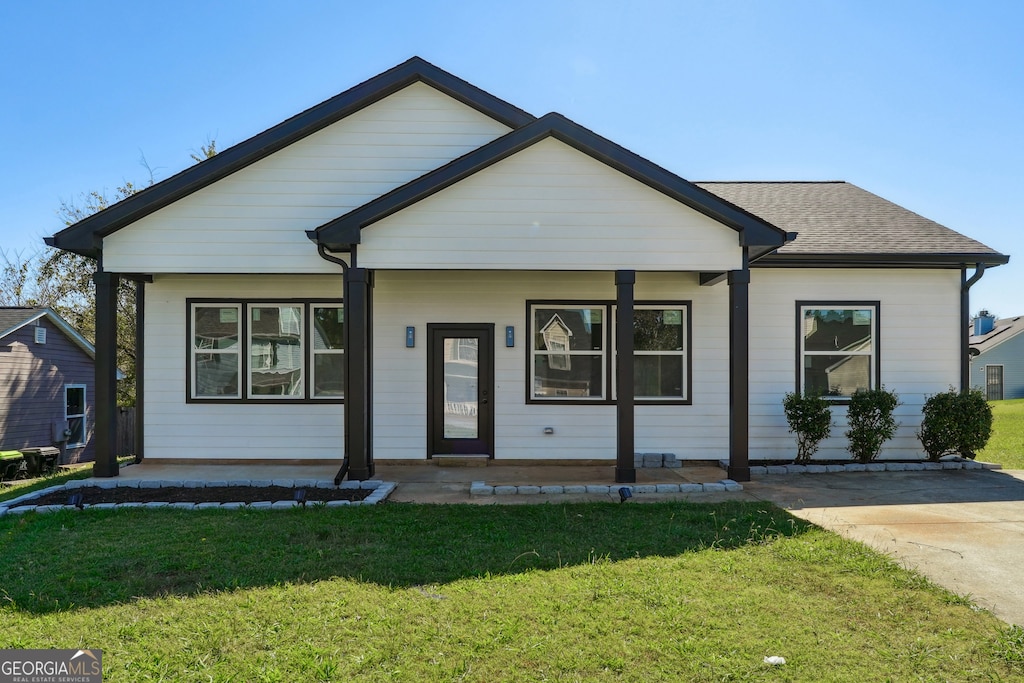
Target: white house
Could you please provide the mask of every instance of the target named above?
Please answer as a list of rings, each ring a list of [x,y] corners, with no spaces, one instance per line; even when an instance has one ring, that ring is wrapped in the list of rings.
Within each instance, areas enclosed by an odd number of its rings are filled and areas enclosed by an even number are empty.
[[[966,382],[968,288],[987,268],[1008,262],[1007,256],[845,182],[689,182],[555,113],[537,118],[416,57],[54,235],[49,245],[101,259],[96,275],[99,339],[114,338],[113,292],[120,277],[140,281],[139,315],[143,322],[139,395],[147,459],[167,461],[338,461],[353,479],[372,477],[375,460],[424,460],[438,454],[483,454],[499,460],[614,461],[617,481],[633,481],[633,452],[672,452],[682,459],[729,461],[732,478],[749,479],[749,459],[790,459],[795,452],[780,403],[788,390],[825,391],[839,406],[856,388],[885,386],[900,393],[902,426],[882,457],[923,457],[914,433],[926,395]],[[113,412],[113,358],[99,355],[96,406],[102,425]],[[97,472],[116,475],[108,430],[98,430]],[[818,456],[846,458],[840,429]]]

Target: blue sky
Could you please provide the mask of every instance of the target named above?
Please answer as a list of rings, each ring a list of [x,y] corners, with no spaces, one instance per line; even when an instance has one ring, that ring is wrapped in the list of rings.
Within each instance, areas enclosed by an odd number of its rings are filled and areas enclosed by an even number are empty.
[[[55,209],[91,190],[111,192],[125,181],[146,182],[143,157],[160,181],[192,163],[189,155],[210,138],[223,150],[416,54],[537,116],[554,110],[691,180],[847,180],[1013,256],[1011,264],[989,271],[972,291],[972,309],[988,308],[1002,316],[1024,314],[1024,245],[1021,159],[1024,154],[1024,54],[1019,35],[1024,23],[1024,2],[858,1],[703,1],[594,0],[499,3],[461,1],[233,2],[178,0],[172,3],[38,1],[0,4],[0,78],[5,106],[0,107],[0,249],[29,252],[62,226]]]

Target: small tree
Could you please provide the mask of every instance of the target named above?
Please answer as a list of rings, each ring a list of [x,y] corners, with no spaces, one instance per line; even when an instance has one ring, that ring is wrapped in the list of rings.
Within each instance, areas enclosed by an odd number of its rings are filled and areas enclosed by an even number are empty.
[[[863,464],[876,459],[884,442],[893,437],[899,425],[893,417],[894,410],[900,404],[896,394],[883,388],[878,389],[864,390],[857,390],[851,398],[848,410],[848,429],[845,434],[849,441],[848,449],[855,459]]]
[[[973,460],[977,452],[985,447],[991,435],[993,418],[991,408],[980,389],[972,389],[962,393],[951,387],[948,391],[928,397],[923,409],[923,419],[921,428],[917,435],[930,460],[936,461],[944,455],[956,453]]]
[[[802,394],[790,392],[785,395],[783,405],[790,431],[797,435],[797,456],[795,462],[801,464],[807,463],[818,449],[820,442],[829,436],[833,427],[830,403],[818,394]]]

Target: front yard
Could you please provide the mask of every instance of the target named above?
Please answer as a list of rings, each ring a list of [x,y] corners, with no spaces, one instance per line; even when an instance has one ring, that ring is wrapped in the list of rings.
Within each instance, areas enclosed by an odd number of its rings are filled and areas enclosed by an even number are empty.
[[[993,433],[987,446],[977,456],[979,460],[999,463],[1006,469],[1024,469],[1024,398],[1014,400],[994,401],[990,403],[993,410]]]
[[[104,651],[104,680],[320,681],[365,680],[446,681],[552,680],[721,681],[1007,680],[1023,677],[1021,633],[864,547],[821,530],[766,504],[627,503],[508,506],[425,506],[393,504],[365,508],[228,511],[118,510],[0,517],[1,648],[98,647]],[[781,668],[763,663],[771,655],[786,657]]]

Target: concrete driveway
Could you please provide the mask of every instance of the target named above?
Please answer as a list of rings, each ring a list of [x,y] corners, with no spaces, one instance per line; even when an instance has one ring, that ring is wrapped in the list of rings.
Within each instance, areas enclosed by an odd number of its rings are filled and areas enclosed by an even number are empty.
[[[970,599],[1011,624],[1024,624],[1024,471],[972,470],[763,476],[744,484],[743,496],[769,501],[802,518],[894,556],[938,584]]]

